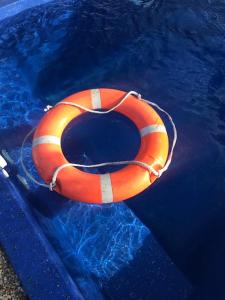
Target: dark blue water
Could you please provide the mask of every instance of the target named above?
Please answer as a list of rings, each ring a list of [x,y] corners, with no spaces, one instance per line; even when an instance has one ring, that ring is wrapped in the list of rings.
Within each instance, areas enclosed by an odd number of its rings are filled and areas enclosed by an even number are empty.
[[[185,275],[195,288],[194,299],[225,299],[224,279],[225,271],[225,117],[225,5],[222,0],[182,1],[145,0],[121,1],[65,1],[36,8],[0,23],[0,117],[0,136],[1,148],[5,148],[14,160],[18,161],[19,149],[24,136],[40,120],[45,105],[55,103],[71,93],[88,88],[107,87],[138,91],[145,97],[156,102],[171,113],[178,128],[178,141],[173,162],[168,172],[149,189],[125,203],[103,207],[70,202],[61,197],[30,185],[33,191],[27,194],[39,220],[54,245],[75,277],[80,279],[81,289],[85,290],[85,275],[95,290],[96,283],[106,290],[110,281],[117,276],[123,281],[122,270],[129,264],[153,234],[176,265]],[[68,131],[63,140],[64,151],[70,160],[88,163],[110,160],[131,159],[135,156],[140,142],[135,128],[127,119],[113,113],[108,119],[92,116],[81,118]],[[31,148],[29,143],[26,148],[27,165],[35,173],[31,159]],[[149,299],[147,294],[143,297],[140,290],[140,299]],[[135,268],[141,273],[141,264]],[[100,297],[97,288],[95,297]],[[131,294],[127,299],[133,299]]]

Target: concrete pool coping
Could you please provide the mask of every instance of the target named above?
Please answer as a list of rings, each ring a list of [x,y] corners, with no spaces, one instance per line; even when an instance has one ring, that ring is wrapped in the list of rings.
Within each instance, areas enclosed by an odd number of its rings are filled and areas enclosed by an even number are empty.
[[[20,283],[15,273],[4,252],[3,252],[0,247],[0,299],[7,299],[22,300],[26,300],[27,298],[23,290],[20,285]]]

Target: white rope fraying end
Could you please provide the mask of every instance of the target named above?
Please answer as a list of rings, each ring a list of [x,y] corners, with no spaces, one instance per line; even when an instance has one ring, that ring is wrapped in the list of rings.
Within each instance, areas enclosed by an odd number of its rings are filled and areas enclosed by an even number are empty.
[[[54,106],[48,105],[44,108],[44,112],[46,112],[50,110],[50,109]]]

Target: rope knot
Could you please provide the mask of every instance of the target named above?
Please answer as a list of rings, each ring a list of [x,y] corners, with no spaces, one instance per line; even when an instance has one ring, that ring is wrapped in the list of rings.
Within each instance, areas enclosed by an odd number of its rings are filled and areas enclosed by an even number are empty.
[[[157,171],[158,175],[157,176],[158,178],[161,177],[162,173],[163,175],[164,170],[162,169],[161,169]]]
[[[56,186],[56,182],[54,182],[52,181],[49,185],[49,189],[50,191],[54,191],[54,189]]]

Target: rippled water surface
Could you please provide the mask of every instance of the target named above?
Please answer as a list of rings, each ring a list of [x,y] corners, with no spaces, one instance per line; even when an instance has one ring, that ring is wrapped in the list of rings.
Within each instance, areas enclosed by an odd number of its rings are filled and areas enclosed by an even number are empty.
[[[154,245],[152,233],[164,250],[196,290],[191,299],[224,299],[225,247],[224,237],[225,231],[225,39],[225,2],[216,0],[188,1],[141,0],[83,1],[56,1],[19,14],[0,22],[0,144],[16,162],[16,169],[23,175],[18,163],[19,151],[24,135],[39,122],[45,105],[55,103],[71,93],[88,88],[107,87],[137,91],[145,97],[154,101],[169,111],[173,117],[178,129],[178,141],[173,162],[168,172],[149,189],[125,203],[103,207],[70,202],[61,197],[28,184],[33,190],[26,196],[30,201],[40,223],[73,275],[80,280],[80,287],[85,292],[87,282],[93,286],[93,298],[100,299],[99,286],[113,297],[113,291],[107,292],[109,282],[131,263],[142,248],[146,248],[144,260],[147,261]],[[139,146],[139,139],[136,130],[128,120],[113,114],[108,119],[90,116],[75,122],[63,139],[65,151],[70,159],[86,163],[133,158]],[[29,169],[35,174],[31,159],[31,145],[27,144],[25,152]],[[162,279],[163,269],[157,271],[150,265],[151,271]],[[178,299],[186,299],[186,292],[181,288]],[[143,270],[140,263],[135,268],[140,275]],[[140,292],[139,299],[149,299],[147,295]],[[138,299],[136,294],[123,299]],[[124,280],[124,291],[128,287]],[[143,279],[149,277],[144,272]]]

